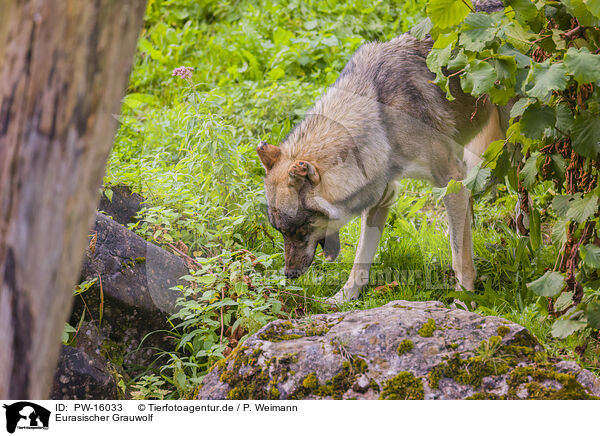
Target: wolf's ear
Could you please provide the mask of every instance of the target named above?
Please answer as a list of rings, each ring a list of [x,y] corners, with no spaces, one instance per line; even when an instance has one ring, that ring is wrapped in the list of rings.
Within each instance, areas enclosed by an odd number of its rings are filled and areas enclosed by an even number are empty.
[[[320,176],[317,170],[314,165],[306,161],[298,160],[289,167],[288,172],[290,179],[290,184],[295,185],[299,185],[305,180],[309,180],[312,185],[317,185],[320,181]]]
[[[279,159],[281,155],[281,151],[278,147],[268,144],[264,141],[261,141],[259,145],[256,148],[259,158],[263,166],[268,173]]]

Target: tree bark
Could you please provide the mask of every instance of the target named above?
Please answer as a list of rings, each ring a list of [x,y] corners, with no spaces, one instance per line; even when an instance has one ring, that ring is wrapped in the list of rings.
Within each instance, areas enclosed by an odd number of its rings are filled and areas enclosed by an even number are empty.
[[[126,87],[138,36],[142,25],[146,0],[0,0],[0,345],[0,399],[42,399],[48,396],[59,349],[61,333],[71,308],[73,289],[80,269],[88,232],[92,224],[107,157],[111,147],[121,100]]]

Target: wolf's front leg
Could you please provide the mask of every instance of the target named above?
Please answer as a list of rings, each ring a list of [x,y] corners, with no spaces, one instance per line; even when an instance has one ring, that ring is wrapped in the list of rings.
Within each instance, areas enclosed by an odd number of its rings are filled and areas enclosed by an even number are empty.
[[[473,260],[473,249],[471,225],[472,218],[471,213],[471,199],[469,191],[463,186],[460,191],[456,193],[450,194],[444,197],[444,201],[448,217],[453,269],[456,275],[458,291],[462,287],[468,290],[473,290],[476,276],[476,272]]]
[[[353,266],[348,279],[342,290],[338,292],[332,297],[326,300],[326,304],[337,305],[358,298],[361,290],[369,282],[369,271],[375,255],[376,250],[380,240],[390,208],[393,204],[395,198],[396,190],[395,184],[388,184],[380,201],[373,207],[364,211],[361,215],[361,232]]]

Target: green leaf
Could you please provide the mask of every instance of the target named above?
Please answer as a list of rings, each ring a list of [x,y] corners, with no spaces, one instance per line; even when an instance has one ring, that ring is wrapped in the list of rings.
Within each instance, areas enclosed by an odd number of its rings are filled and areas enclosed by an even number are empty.
[[[570,221],[564,218],[559,220],[554,224],[551,235],[552,243],[560,247],[562,247],[566,241],[567,237],[567,227]]]
[[[598,209],[598,198],[595,194],[590,196],[585,196],[582,198],[576,199],[570,202],[568,211],[567,212],[567,218],[571,219],[581,224],[593,215]]]
[[[447,46],[443,48],[436,48],[432,49],[428,55],[426,62],[428,67],[432,71],[441,71],[442,67],[446,66],[450,58],[452,48],[451,46]]]
[[[414,37],[420,40],[424,39],[431,30],[433,26],[432,20],[428,17],[417,24],[418,25],[413,26],[410,32]]]
[[[165,36],[167,40],[170,44],[176,44],[180,41],[179,40],[176,30],[172,28],[168,28],[166,32]]]
[[[456,180],[452,179],[448,183],[446,187],[442,188],[436,187],[432,188],[432,194],[437,201],[443,199],[446,195],[455,193],[459,192],[463,185],[461,181]]]
[[[588,244],[580,247],[581,256],[585,265],[591,268],[596,268],[600,269],[600,247],[592,244]]]
[[[62,343],[66,345],[69,341],[70,337],[70,334],[75,333],[76,329],[68,323],[65,323],[64,328],[62,333],[62,337],[61,339]]]
[[[495,169],[496,165],[498,159],[504,150],[505,144],[505,140],[497,140],[490,143],[483,155],[484,161],[484,165],[488,168]]]
[[[484,13],[469,13],[465,20],[461,30],[460,43],[466,50],[473,51],[481,51],[486,47],[487,43],[493,40],[498,30],[491,16]]]
[[[450,92],[448,85],[448,79],[442,69],[449,61],[452,49],[451,45],[441,49],[436,48],[430,51],[426,60],[426,63],[429,69],[436,74],[436,78],[433,82],[442,89],[446,93],[446,97],[450,100],[454,100]]]
[[[571,204],[575,197],[571,195],[556,195],[552,201],[552,207],[559,216],[564,218],[566,216]]]
[[[532,45],[531,40],[536,38],[537,34],[532,33],[528,32],[516,21],[511,21],[509,25],[505,26],[504,31],[507,42],[509,43],[517,49],[524,53],[526,53]],[[501,53],[505,55],[508,53]]]
[[[564,286],[565,279],[559,272],[548,271],[541,277],[527,284],[527,288],[529,289],[537,295],[547,297],[553,297],[559,294]]]
[[[586,46],[579,49],[570,46],[564,58],[564,65],[566,66],[568,73],[572,75],[580,83],[593,83],[600,80],[600,55],[591,54]]]
[[[147,54],[154,60],[158,61],[163,62],[165,58],[160,50],[155,49],[151,42],[144,38],[138,38],[138,44],[140,51]]]
[[[509,45],[510,44],[505,44],[500,46],[498,50],[498,54],[503,56],[512,57],[514,58],[519,68],[524,68],[528,67],[531,63],[532,59]],[[529,45],[526,46],[529,47]]]
[[[148,94],[136,93],[132,93],[125,96],[123,100],[124,104],[132,109],[136,109],[141,106],[147,104],[152,104],[155,100],[155,96]]]
[[[551,155],[554,170],[561,180],[564,180],[567,165],[568,161],[564,158],[559,154],[556,153]]]
[[[556,300],[554,306],[557,311],[562,311],[567,309],[573,304],[573,300],[574,292],[562,292]]]
[[[317,27],[319,21],[313,20],[303,23],[305,24],[303,25],[306,30],[311,30]]]
[[[268,79],[271,80],[275,81],[279,79],[285,75],[285,70],[278,66],[274,68],[267,74]]]
[[[576,118],[572,130],[572,145],[576,152],[584,157],[595,158],[600,152],[600,117],[595,116],[588,112],[585,112]]]
[[[471,64],[466,67],[465,74],[461,76],[461,84],[464,91],[473,95],[478,96],[485,93],[493,86],[496,79],[497,78],[495,69],[487,62],[475,59]]]
[[[528,189],[532,188],[535,181],[538,173],[537,166],[537,160],[540,155],[540,152],[534,152],[527,160],[525,164],[521,170],[519,174],[520,178],[523,182],[524,186]]]
[[[593,328],[600,329],[600,303],[596,302],[593,302],[587,305],[586,311],[586,315],[588,320],[588,324]]]
[[[426,8],[427,16],[430,17],[433,24],[441,29],[445,29],[450,28],[459,24],[464,20],[471,10],[474,10],[473,6],[470,0],[430,0],[427,4]]]
[[[448,63],[447,65],[449,70],[453,70],[456,71],[461,69],[465,67],[468,63],[469,62],[467,57],[464,52],[465,51],[461,49]]]
[[[541,234],[541,227],[540,216],[539,211],[535,208],[531,208],[529,219],[529,223],[530,239],[533,250],[537,250],[541,245],[542,241]]]
[[[516,167],[512,166],[508,168],[506,175],[510,187],[515,191],[518,189],[518,179],[516,169]]]
[[[586,327],[586,323],[582,321],[570,320],[556,320],[553,325],[551,330],[552,336],[563,339],[567,337],[573,333]]]
[[[563,103],[560,103],[555,106],[556,122],[555,126],[562,132],[566,133],[570,132],[574,122],[573,114],[567,105]]]
[[[530,98],[521,98],[515,102],[511,109],[510,113],[510,117],[513,118],[523,115],[524,112],[527,107],[531,104],[535,102],[535,100]]]
[[[338,38],[334,35],[332,35],[328,37],[322,39],[322,43],[327,46],[330,47],[334,47],[339,46],[339,42]]]
[[[499,106],[503,106],[507,104],[516,94],[514,88],[505,84],[500,84],[496,83],[488,90],[488,94],[490,97],[491,102]]]
[[[215,283],[217,279],[217,277],[213,275],[204,275],[206,276],[202,276],[197,279],[198,282],[205,285],[211,285]]]
[[[526,94],[539,99],[545,101],[550,97],[551,91],[564,90],[568,82],[567,71],[563,64],[551,63],[548,60],[542,63],[533,63],[526,80]]]
[[[531,139],[540,139],[543,135],[546,129],[555,125],[555,112],[550,106],[528,106],[524,112],[519,123],[521,132],[525,136]]]
[[[180,10],[175,12],[175,15],[178,19],[183,20],[189,16],[189,12],[184,10]]]
[[[566,50],[566,43],[564,39],[562,37],[564,34],[561,30],[557,29],[552,29],[552,40],[558,50]]]
[[[600,19],[600,1],[596,0],[582,0],[585,5],[588,11],[596,18]]]
[[[186,376],[184,372],[179,372],[176,377],[177,385],[181,388],[185,387],[186,381]]]
[[[561,0],[562,3],[566,5],[569,13],[576,17],[580,25],[588,27],[594,27],[599,25],[600,21],[598,16],[590,11],[597,10],[597,6],[593,6],[591,5],[598,0],[590,0],[586,3],[584,3],[584,0]]]
[[[457,32],[451,32],[443,34],[437,36],[433,45],[433,49],[443,49],[448,47],[449,45],[452,50],[457,40],[458,36]]]
[[[485,188],[491,176],[491,168],[482,168],[480,163],[473,168],[471,170],[465,179],[464,182],[465,187],[469,189],[471,192],[476,193],[482,192]]]
[[[538,15],[539,11],[538,10],[531,0],[506,0],[506,4],[512,7],[515,11],[519,21],[530,21],[534,19]]]
[[[109,201],[111,204],[112,202],[113,194],[113,190],[109,188],[107,188],[104,190],[104,194]]]
[[[499,55],[492,61],[497,74],[497,78],[502,81],[508,86],[514,86],[515,82],[515,77],[517,69],[517,65],[514,57],[508,56],[503,56]]]

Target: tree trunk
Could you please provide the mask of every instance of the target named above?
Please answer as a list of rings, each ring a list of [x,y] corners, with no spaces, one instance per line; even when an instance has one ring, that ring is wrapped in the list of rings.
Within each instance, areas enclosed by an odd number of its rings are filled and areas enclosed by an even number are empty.
[[[80,269],[88,232],[92,224],[105,165],[116,127],[115,115],[119,112],[145,10],[145,0],[0,0],[0,345],[0,399],[42,399],[48,396],[59,348],[62,329],[71,309],[73,289]]]

